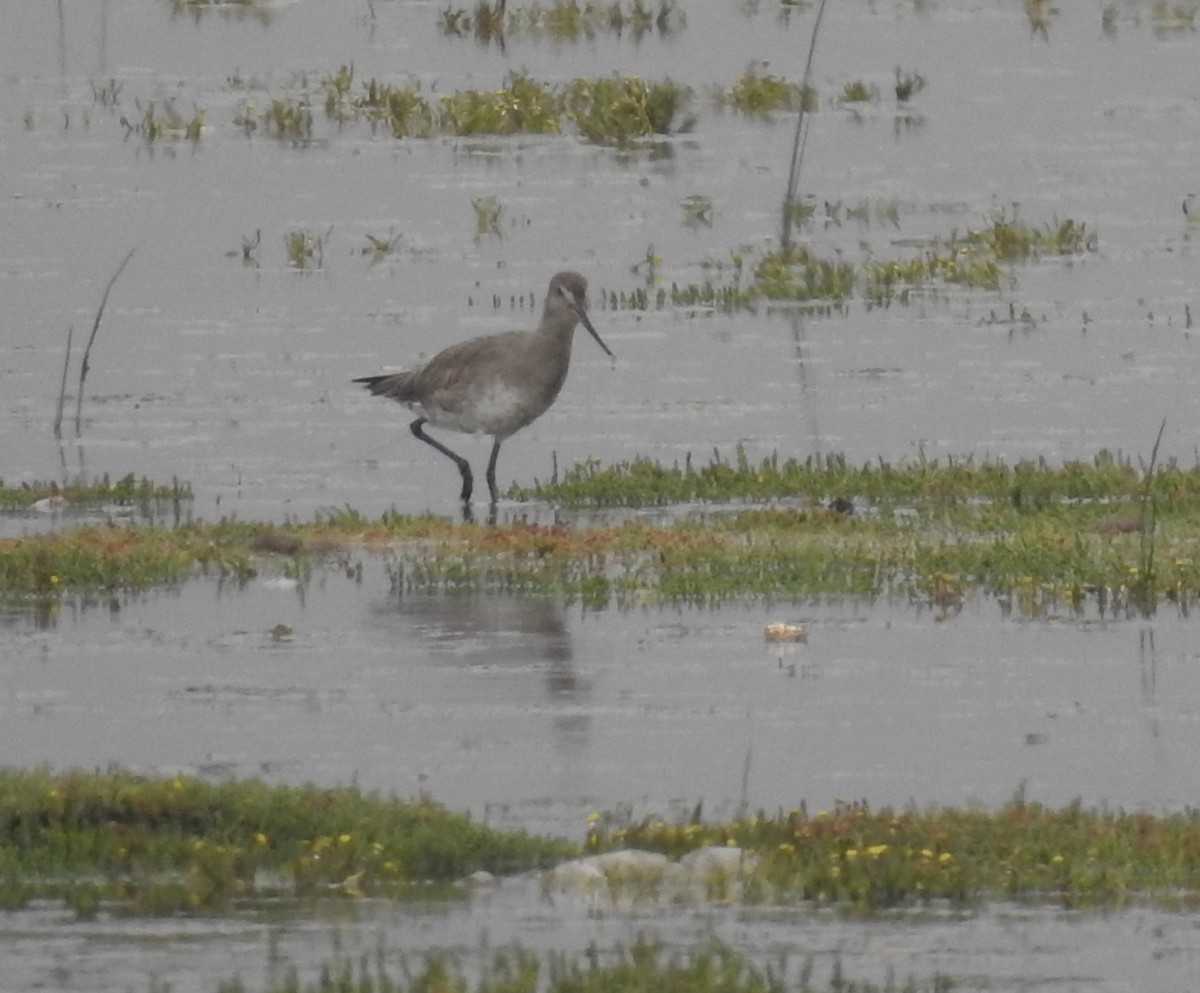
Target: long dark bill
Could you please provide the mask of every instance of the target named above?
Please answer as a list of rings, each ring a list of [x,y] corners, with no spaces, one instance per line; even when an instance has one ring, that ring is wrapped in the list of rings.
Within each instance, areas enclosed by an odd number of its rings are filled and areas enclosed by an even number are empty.
[[[615,358],[614,354],[601,338],[591,323],[586,313],[581,308],[577,308],[576,312],[584,326],[605,352],[611,358]]]

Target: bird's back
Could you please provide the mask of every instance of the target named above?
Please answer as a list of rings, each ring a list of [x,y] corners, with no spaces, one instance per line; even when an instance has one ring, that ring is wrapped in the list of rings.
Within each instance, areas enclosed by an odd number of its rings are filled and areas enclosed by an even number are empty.
[[[405,404],[435,425],[466,432],[480,432],[504,438],[532,421],[554,402],[565,380],[570,356],[570,340],[555,339],[543,333],[516,331],[471,339],[446,348],[421,367],[400,373],[358,378],[372,393]]]

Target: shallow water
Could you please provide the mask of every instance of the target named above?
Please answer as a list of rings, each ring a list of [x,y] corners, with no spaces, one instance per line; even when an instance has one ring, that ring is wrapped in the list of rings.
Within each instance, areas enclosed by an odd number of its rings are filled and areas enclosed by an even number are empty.
[[[438,35],[436,4],[311,0],[270,7],[270,20],[225,15],[173,16],[166,0],[65,1],[6,13],[0,115],[7,167],[0,179],[0,213],[10,237],[0,263],[8,329],[0,346],[0,382],[7,412],[0,431],[6,481],[53,477],[66,468],[186,477],[197,488],[197,512],[274,519],[329,504],[453,512],[454,467],[408,435],[405,412],[350,385],[351,377],[405,364],[471,334],[530,324],[550,273],[565,266],[583,270],[595,289],[631,291],[644,282],[629,270],[654,246],[663,284],[704,280],[701,263],[775,236],[792,128],[712,110],[709,94],[758,59],[791,76],[811,23],[766,4],[695,10],[674,36],[559,43],[513,38],[505,52]],[[879,310],[854,302],[834,317],[599,312],[595,323],[619,355],[614,366],[584,338],[565,392],[551,412],[504,446],[500,480],[529,482],[589,456],[612,462],[645,453],[667,460],[745,444],[751,456],[845,451],[853,460],[931,455],[1075,458],[1106,448],[1147,453],[1162,417],[1168,418],[1162,453],[1191,460],[1200,413],[1194,388],[1199,360],[1185,311],[1195,290],[1195,226],[1182,211],[1200,153],[1195,31],[1156,31],[1150,4],[1125,4],[1108,34],[1094,6],[1064,7],[1043,39],[1013,3],[960,1],[931,7],[902,3],[834,5],[825,22],[814,72],[824,109],[812,117],[802,187],[820,203],[895,205],[900,220],[814,224],[801,234],[821,252],[908,258],[913,240],[980,225],[998,207],[1036,224],[1072,218],[1100,233],[1097,253],[1014,267],[1015,284],[997,293],[948,291]],[[358,79],[414,77],[437,91],[494,85],[514,66],[551,80],[621,70],[693,85],[694,131],[663,143],[663,157],[625,156],[566,137],[405,141],[324,120],[317,78],[352,62]],[[60,450],[49,433],[68,324],[89,331],[104,285],[129,247],[138,251],[113,292],[93,357],[82,438]],[[301,73],[317,93],[315,141],[300,148],[233,125],[238,107],[302,93]],[[201,141],[144,140],[118,123],[170,97],[182,116],[206,109]],[[320,266],[297,272],[286,264],[283,236],[300,228],[325,238]],[[504,206],[503,238],[476,238],[471,199],[494,195]],[[890,95],[896,64],[930,80],[905,111]],[[841,85],[856,78],[878,86],[881,99],[858,111],[837,105]],[[686,227],[680,200],[696,193],[714,200],[712,227]],[[398,252],[374,263],[362,254],[367,234],[400,236]],[[118,79],[118,107],[97,105],[92,91]],[[263,233],[254,266],[241,264],[241,239]],[[462,450],[480,461],[488,443],[466,439]],[[1032,321],[1005,324],[1011,306]]]
[[[264,775],[287,782],[346,783],[412,796],[421,790],[482,820],[583,838],[587,813],[631,803],[635,814],[685,815],[701,800],[707,817],[733,817],[744,807],[772,812],[806,802],[813,810],[864,797],[873,805],[1002,804],[1023,784],[1029,798],[1056,805],[1073,800],[1154,811],[1180,809],[1200,794],[1200,675],[1190,619],[1167,615],[1145,622],[1062,617],[1032,622],[1008,620],[994,601],[975,601],[953,620],[904,604],[841,602],[596,612],[535,598],[389,595],[382,567],[368,558],[361,584],[334,570],[304,588],[272,578],[220,593],[208,582],[131,599],[118,608],[67,609],[49,622],[9,616],[0,662],[0,750],[9,764],[93,765],[106,762],[219,777]],[[808,644],[767,645],[763,627],[778,618],[807,625]],[[279,639],[272,632],[281,623],[293,630]]]
[[[1200,958],[1200,939],[1193,917],[1137,908],[1113,915],[1065,912],[1000,905],[974,914],[932,913],[916,920],[906,916],[862,923],[810,911],[709,906],[649,905],[615,914],[572,895],[544,894],[534,880],[511,879],[466,901],[411,907],[372,903],[331,905],[305,918],[274,917],[267,920],[67,922],[59,911],[40,909],[0,917],[0,940],[5,948],[5,989],[122,990],[148,988],[152,977],[178,993],[211,993],[216,979],[239,976],[252,991],[282,980],[287,965],[295,965],[302,981],[315,982],[320,963],[335,956],[368,957],[373,967],[378,949],[393,980],[418,967],[422,950],[447,951],[457,967],[470,975],[489,964],[492,953],[516,943],[528,950],[566,952],[574,961],[586,962],[585,948],[604,964],[648,934],[659,935],[668,951],[694,948],[715,940],[742,950],[753,960],[784,968],[794,982],[809,955],[813,958],[812,981],[823,989],[839,962],[845,978],[884,984],[891,975],[900,985],[910,976],[926,983],[936,972],[953,978],[955,990],[1048,990],[1087,993],[1170,993],[1191,988]]]
[[[630,268],[654,250],[662,283],[703,281],[703,262],[772,242],[791,147],[791,119],[768,124],[713,110],[707,96],[755,62],[795,79],[812,16],[766,3],[689,4],[686,27],[668,38],[598,37],[574,44],[511,37],[504,52],[437,33],[437,3],[315,0],[178,15],[166,0],[68,0],[5,6],[0,33],[0,314],[0,463],[6,483],[106,472],[190,481],[198,516],[278,520],[329,506],[456,513],[454,468],[408,435],[406,414],[349,384],[351,377],[405,364],[468,335],[532,324],[549,275],[570,266],[592,280],[595,325],[619,356],[612,364],[583,337],[557,406],[503,447],[499,478],[529,483],[580,460],[729,455],[740,442],[751,457],[845,451],[854,460],[927,456],[1086,459],[1102,448],[1146,455],[1165,416],[1162,456],[1195,459],[1200,361],[1191,325],[1199,228],[1181,209],[1200,160],[1199,34],[1165,27],[1150,2],[1119,3],[1107,28],[1096,5],[1062,4],[1043,35],[1007,0],[830,4],[814,69],[823,109],[812,117],[801,188],[817,201],[867,207],[872,220],[811,224],[801,236],[825,255],[908,257],[916,240],[980,225],[997,208],[1036,224],[1072,218],[1099,232],[1098,252],[1013,267],[1013,282],[997,293],[931,289],[906,305],[799,316],[606,310],[600,293],[645,285]],[[1023,784],[1030,798],[1164,810],[1197,802],[1200,693],[1190,620],[1166,610],[1151,621],[1067,615],[1018,622],[984,599],[949,620],[912,604],[832,602],[617,613],[507,597],[392,597],[381,563],[367,559],[361,585],[330,569],[302,588],[263,578],[240,590],[205,582],[38,618],[18,609],[0,616],[0,763],[108,765],[420,791],[491,822],[582,836],[587,812],[619,804],[672,816],[703,802],[707,817],[865,797],[874,805],[1001,803]],[[286,958],[326,954],[340,929],[371,947],[379,930],[407,949],[508,940],[579,951],[596,931],[606,947],[654,924],[683,944],[714,931],[755,954],[807,947],[853,959],[853,977],[944,971],[991,988],[1179,990],[1199,958],[1194,918],[1138,911],[1106,916],[1000,909],[958,921],[847,924],[819,916],[770,920],[728,908],[628,916],[548,911],[520,881],[441,914],[371,906],[295,921],[71,922],[51,907],[3,917],[0,939],[12,988],[127,989],[168,973],[175,989],[209,989],[235,967],[256,978],[275,927]],[[621,155],[568,137],[407,141],[316,117],[314,142],[301,145],[243,133],[234,113],[304,89],[345,63],[362,79],[416,77],[428,93],[497,85],[515,67],[547,80],[622,72],[692,84],[696,125],[649,154]],[[75,326],[76,361],[107,281],[128,249],[137,251],[109,298],[85,391],[83,434],[57,444],[50,433],[68,326]],[[171,98],[182,116],[207,111],[201,141],[145,140],[120,124]],[[808,623],[811,641],[780,658],[763,643],[763,624],[778,619]],[[300,228],[324,238],[319,266],[289,268],[283,237]],[[504,237],[476,237],[472,198],[501,201]],[[906,111],[890,95],[896,65],[930,81]],[[877,85],[881,99],[855,111],[835,98],[855,78]],[[712,226],[687,227],[680,201],[695,193],[713,199]],[[367,235],[400,237],[398,251],[377,262],[362,254]],[[4,521],[4,534],[62,523],[33,515]],[[501,514],[550,515],[549,507],[505,504]],[[247,266],[240,246],[258,230],[263,240]],[[96,98],[110,79],[120,84],[116,107]],[[457,441],[478,464],[487,441]]]

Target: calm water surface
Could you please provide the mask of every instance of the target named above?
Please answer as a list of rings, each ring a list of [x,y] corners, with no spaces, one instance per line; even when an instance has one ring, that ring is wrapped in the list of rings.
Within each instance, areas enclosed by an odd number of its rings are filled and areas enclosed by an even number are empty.
[[[797,79],[813,13],[768,3],[689,4],[675,34],[563,41],[511,37],[504,51],[440,35],[437,3],[317,0],[179,14],[167,0],[68,0],[6,6],[0,17],[0,470],[6,483],[106,472],[190,481],[198,516],[280,520],[333,506],[454,514],[454,468],[408,435],[405,413],[349,385],[350,377],[402,365],[469,335],[531,325],[550,274],[570,266],[592,280],[595,324],[619,356],[612,364],[584,338],[555,409],[504,446],[499,478],[526,483],[582,459],[699,458],[743,444],[751,457],[845,452],[854,460],[939,456],[1089,458],[1102,448],[1146,455],[1165,416],[1164,454],[1192,462],[1200,429],[1200,357],[1193,332],[1199,228],[1180,207],[1200,186],[1200,34],[1165,22],[1151,3],[1062,4],[1043,33],[1009,0],[831,4],[814,68],[822,108],[812,118],[801,188],[821,206],[802,237],[822,254],[903,259],[1002,210],[1037,225],[1072,219],[1099,233],[1095,253],[1016,266],[997,293],[930,287],[907,304],[869,310],[857,299],[831,315],[611,310],[600,296],[646,285],[633,265],[655,253],[660,285],[704,281],[707,263],[774,244],[793,121],[759,122],[714,109],[709,96],[752,65]],[[865,797],[873,804],[1002,802],[1023,783],[1032,798],[1163,810],[1196,804],[1200,690],[1193,624],[1187,617],[1009,619],[987,600],[946,621],[908,604],[825,603],[596,614],[542,600],[392,598],[380,564],[367,560],[361,586],[332,571],[302,590],[264,579],[239,592],[201,583],[41,619],[9,612],[0,649],[0,763],[107,765],[423,791],[485,820],[580,836],[588,811],[618,804],[671,816],[703,800],[708,816]],[[685,946],[714,933],[753,953],[841,952],[855,976],[950,974],[992,989],[1180,990],[1200,966],[1194,919],[1139,911],[1107,917],[1004,910],[922,924],[762,918],[731,909],[610,917],[540,905],[533,884],[518,881],[442,914],[372,907],[275,926],[283,956],[305,961],[332,948],[333,932],[372,948],[378,930],[404,949],[510,940],[576,951],[595,938],[606,949],[655,924]],[[694,126],[650,151],[623,156],[572,137],[407,141],[325,119],[319,77],[352,63],[357,79],[418,80],[427,94],[497,86],[513,68],[553,82],[617,71],[692,85]],[[235,968],[262,977],[271,927],[255,921],[73,923],[53,907],[3,918],[5,977],[12,989],[133,989],[162,974],[178,989],[208,989]],[[137,252],[110,297],[85,392],[82,436],[50,434],[68,326],[80,347],[112,271],[129,248]],[[314,102],[314,141],[300,145],[246,132],[233,119],[309,92]],[[126,134],[151,103],[206,117],[199,142]],[[810,643],[781,659],[763,646],[762,625],[777,618],[809,623]],[[320,264],[291,269],[283,238],[297,229],[322,237]],[[476,237],[473,198],[500,200],[503,236]],[[891,96],[896,66],[929,80],[907,109]],[[712,226],[686,226],[680,201],[695,194],[713,200]],[[879,98],[858,109],[838,103],[841,87],[857,79],[878,87]],[[400,239],[384,259],[363,255],[368,235]],[[41,518],[4,521],[5,534],[48,525]],[[488,443],[464,440],[461,449],[479,462]],[[262,242],[245,265],[241,245],[258,231]]]

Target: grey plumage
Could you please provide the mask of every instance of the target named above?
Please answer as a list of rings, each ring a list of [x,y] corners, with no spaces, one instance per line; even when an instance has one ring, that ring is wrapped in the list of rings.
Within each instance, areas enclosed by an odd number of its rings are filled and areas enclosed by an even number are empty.
[[[457,463],[463,482],[461,500],[468,503],[474,486],[469,462],[423,432],[424,424],[469,433],[485,433],[494,439],[486,475],[492,504],[499,500],[494,470],[501,442],[543,414],[559,395],[568,372],[575,327],[581,322],[605,352],[613,356],[587,317],[587,282],[581,274],[561,271],[551,279],[539,325],[535,331],[516,331],[480,337],[452,345],[420,367],[404,372],[355,378],[375,395],[395,400],[419,414],[410,426],[414,435]]]

